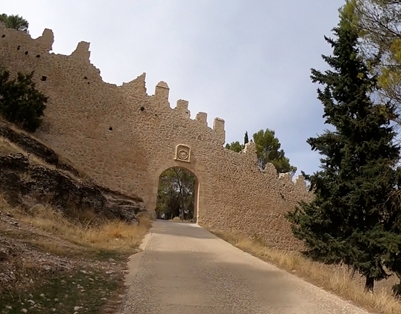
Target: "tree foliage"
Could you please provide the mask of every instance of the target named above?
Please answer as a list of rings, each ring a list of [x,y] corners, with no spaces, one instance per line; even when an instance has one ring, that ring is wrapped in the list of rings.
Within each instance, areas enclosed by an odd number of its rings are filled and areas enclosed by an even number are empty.
[[[256,146],[256,150],[257,154],[259,167],[263,170],[268,162],[272,163],[275,167],[278,173],[291,173],[293,176],[298,169],[290,164],[290,160],[286,157],[283,149],[281,149],[281,144],[278,139],[275,135],[275,131],[269,129],[263,130],[263,129],[253,134],[253,140]]]
[[[291,173],[293,176],[298,169],[294,166],[290,165],[289,158],[285,157],[285,153],[283,149],[280,150],[281,144],[275,136],[275,131],[267,129],[263,131],[263,129],[253,134],[253,142],[255,143],[258,160],[258,165],[260,169],[264,169],[267,163],[272,163],[275,167],[278,173]],[[245,144],[249,142],[248,136],[248,132],[245,132],[244,140],[244,144],[240,144],[239,140],[230,144],[226,144],[225,148],[232,150],[236,152],[241,152],[245,148]]]
[[[26,20],[22,17],[18,15],[9,15],[2,13],[4,14],[0,14],[0,22],[2,22],[7,28],[11,28],[15,29],[19,31],[28,32],[28,28],[29,24],[27,20]]]
[[[246,130],[244,137],[244,144],[247,144],[249,141],[248,133]]]
[[[352,22],[358,26],[361,39],[362,52],[365,59],[372,72],[378,75],[378,83],[380,95],[384,101],[391,101],[395,103],[399,113],[401,108],[401,1],[387,0],[354,0],[356,11]],[[398,119],[397,123],[401,123]]]
[[[238,153],[239,152],[241,152],[245,147],[245,145],[239,143],[241,142],[237,141],[235,142],[233,142],[230,144],[227,143],[225,147],[226,148]]]
[[[193,174],[182,168],[169,168],[161,174],[159,181],[158,196],[156,210],[158,217],[161,218],[171,219],[175,217],[179,217],[183,220],[190,220],[194,218],[194,210],[195,190],[196,180]]]
[[[333,30],[337,40],[324,37],[333,49],[333,56],[322,56],[331,69],[323,73],[312,68],[311,80],[324,86],[323,90],[318,88],[318,99],[323,103],[325,123],[334,126],[334,131],[325,131],[322,135],[307,140],[312,149],[321,153],[321,170],[305,177],[311,181],[311,187],[315,192],[315,199],[309,203],[301,202],[287,217],[291,223],[294,235],[305,242],[308,254],[314,258],[329,263],[344,263],[366,277],[365,290],[373,290],[374,281],[388,277],[384,265],[392,267],[397,264],[396,257],[401,248],[401,241],[397,225],[400,218],[400,207],[393,196],[399,187],[400,171],[396,167],[400,154],[399,147],[393,143],[395,133],[388,117],[395,114],[394,106],[389,103],[382,105],[374,104],[369,96],[376,90],[376,78],[371,76],[358,51],[358,32],[352,22],[353,6],[350,0],[341,13],[341,18],[337,27]]]
[[[13,79],[10,78],[10,73],[4,70],[0,70],[0,114],[8,121],[16,124],[28,131],[31,132],[35,131],[41,124],[44,111],[46,107],[45,103],[46,103],[48,99],[44,94],[37,90],[35,84],[32,80],[33,76],[33,72],[26,74],[18,73],[17,77]]]

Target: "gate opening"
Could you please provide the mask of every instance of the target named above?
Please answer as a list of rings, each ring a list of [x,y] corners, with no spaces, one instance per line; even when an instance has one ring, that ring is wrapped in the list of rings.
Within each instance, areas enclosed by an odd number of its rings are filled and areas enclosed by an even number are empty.
[[[159,180],[156,208],[157,219],[188,221],[196,223],[197,213],[197,191],[198,183],[194,174],[185,168],[177,167],[173,167],[166,170],[160,175]]]

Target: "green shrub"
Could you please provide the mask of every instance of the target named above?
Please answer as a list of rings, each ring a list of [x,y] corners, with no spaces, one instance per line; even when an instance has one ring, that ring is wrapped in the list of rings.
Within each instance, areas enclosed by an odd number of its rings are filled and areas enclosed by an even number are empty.
[[[47,102],[48,98],[42,93],[36,89],[35,84],[32,80],[33,72],[26,74],[19,73],[15,79],[10,80],[10,73],[4,70],[0,70],[0,114],[8,121],[16,124],[27,131],[33,132],[40,126],[42,121],[41,118],[46,107],[45,103]]]

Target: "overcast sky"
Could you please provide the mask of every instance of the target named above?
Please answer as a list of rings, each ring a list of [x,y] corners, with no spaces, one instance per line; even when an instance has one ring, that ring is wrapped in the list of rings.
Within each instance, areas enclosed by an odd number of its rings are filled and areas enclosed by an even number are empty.
[[[319,154],[311,151],[306,139],[323,131],[322,106],[316,97],[317,86],[310,81],[310,68],[323,70],[327,68],[320,54],[331,54],[331,49],[322,36],[329,35],[338,22],[338,8],[344,4],[343,0],[180,0],[2,0],[1,13],[21,15],[29,21],[30,34],[35,38],[41,35],[44,28],[51,28],[55,33],[54,53],[71,54],[79,41],[91,42],[91,61],[100,71],[104,81],[117,84],[130,81],[146,71],[148,95],[154,94],[154,87],[160,81],[166,81],[170,88],[170,103],[173,108],[179,98],[188,100],[192,119],[200,111],[208,113],[208,122],[211,127],[216,116],[226,121],[226,142],[243,141],[245,130],[251,135],[261,129],[269,128],[274,130],[292,164],[309,174],[319,169]]]

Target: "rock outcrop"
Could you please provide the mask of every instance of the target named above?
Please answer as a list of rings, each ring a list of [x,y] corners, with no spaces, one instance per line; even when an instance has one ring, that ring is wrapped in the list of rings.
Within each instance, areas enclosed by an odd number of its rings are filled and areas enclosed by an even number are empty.
[[[69,209],[80,210],[91,210],[108,218],[117,218],[129,222],[138,221],[137,214],[146,213],[142,198],[136,197],[130,197],[92,183],[92,180],[81,173],[71,165],[61,161],[58,155],[52,150],[28,135],[12,129],[7,123],[0,122],[0,138],[3,146],[13,144],[20,148],[20,153],[16,149],[14,152],[0,153],[0,193],[4,194],[10,205],[30,207],[38,203],[51,205],[61,210]]]

